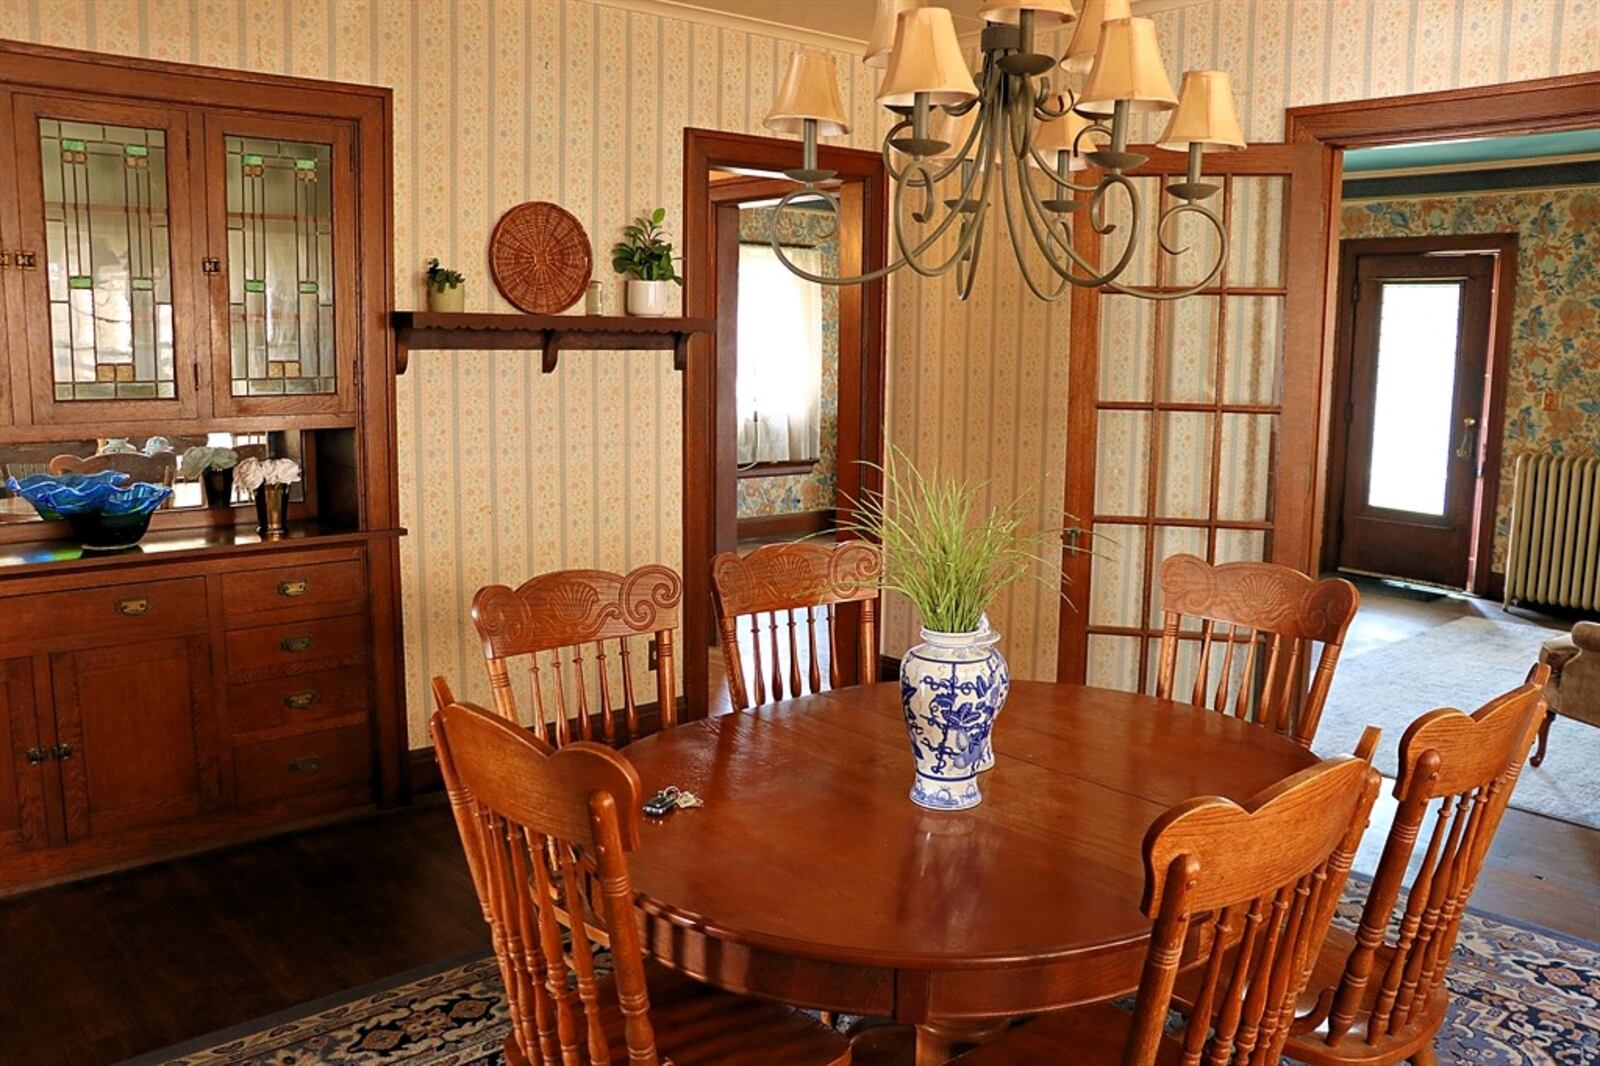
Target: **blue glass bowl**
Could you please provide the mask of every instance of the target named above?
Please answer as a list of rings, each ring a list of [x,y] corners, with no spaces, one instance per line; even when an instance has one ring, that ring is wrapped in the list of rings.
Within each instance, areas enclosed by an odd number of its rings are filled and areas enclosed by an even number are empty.
[[[115,470],[89,474],[72,473],[60,475],[38,474],[21,479],[7,478],[6,488],[27,500],[43,520],[59,520],[69,515],[98,511],[131,475]]]
[[[45,520],[65,519],[68,523],[85,550],[113,550],[135,546],[147,531],[153,512],[169,499],[173,492],[172,487],[141,482],[123,486],[129,475],[119,472],[110,471],[92,475],[34,475],[19,481],[8,478],[7,487],[27,499]]]

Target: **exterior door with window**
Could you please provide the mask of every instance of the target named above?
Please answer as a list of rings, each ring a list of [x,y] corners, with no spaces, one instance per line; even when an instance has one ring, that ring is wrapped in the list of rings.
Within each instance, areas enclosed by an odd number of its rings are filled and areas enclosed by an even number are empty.
[[[1471,554],[1490,336],[1494,259],[1491,255],[1363,255],[1356,259],[1346,316],[1349,359],[1349,390],[1344,402],[1346,452],[1337,559],[1341,569],[1406,578],[1460,588],[1466,586]]]
[[[1205,173],[1221,190],[1204,203],[1221,217],[1229,251],[1220,275],[1198,292],[1170,300],[1148,300],[1113,289],[1080,292],[1073,308],[1065,510],[1070,528],[1064,566],[1069,584],[1061,615],[1058,676],[1062,681],[1153,692],[1161,624],[1160,565],[1168,556],[1187,552],[1215,562],[1263,560],[1309,569],[1317,445],[1319,355],[1327,277],[1325,257],[1327,182],[1314,146],[1265,144],[1207,157]],[[1180,256],[1158,255],[1152,232],[1154,210],[1174,202],[1163,190],[1183,178],[1184,156],[1140,146],[1151,161],[1130,174],[1146,212],[1127,282],[1170,296],[1201,281],[1214,258],[1220,235],[1194,215],[1175,216],[1161,232],[1169,248],[1192,250]],[[1120,224],[1103,238],[1102,252],[1117,253],[1131,218],[1112,195],[1106,220]],[[1192,676],[1199,643],[1197,631],[1180,646],[1178,689]],[[1090,236],[1088,219],[1079,223],[1079,236]]]

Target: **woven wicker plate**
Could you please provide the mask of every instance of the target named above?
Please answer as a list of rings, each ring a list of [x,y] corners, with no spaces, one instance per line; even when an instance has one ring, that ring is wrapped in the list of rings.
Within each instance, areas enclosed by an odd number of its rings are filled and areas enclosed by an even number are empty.
[[[492,278],[503,296],[522,311],[537,314],[551,314],[565,310],[583,296],[592,275],[592,255],[588,236],[576,217],[558,205],[546,202],[527,202],[509,209],[498,221],[490,238],[489,259]]]

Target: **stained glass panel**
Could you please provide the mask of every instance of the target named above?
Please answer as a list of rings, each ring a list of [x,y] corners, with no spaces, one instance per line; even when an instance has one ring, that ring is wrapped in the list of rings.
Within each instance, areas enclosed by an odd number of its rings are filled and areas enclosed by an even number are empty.
[[[334,306],[331,145],[231,136],[225,137],[232,395],[239,396],[334,393],[337,389]]]
[[[165,134],[163,130],[44,118],[39,120],[54,395],[59,402],[174,398],[175,382]]]

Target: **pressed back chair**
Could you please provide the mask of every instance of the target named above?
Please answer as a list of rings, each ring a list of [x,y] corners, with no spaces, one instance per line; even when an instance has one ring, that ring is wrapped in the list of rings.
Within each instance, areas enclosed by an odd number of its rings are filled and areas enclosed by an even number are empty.
[[[840,604],[859,604],[858,682],[870,682],[877,674],[876,606],[883,563],[877,546],[862,540],[832,543],[802,542],[764,545],[743,556],[730,552],[718,554],[712,562],[713,587],[723,655],[733,707],[737,710],[824,690],[823,640],[826,636],[828,689],[843,686],[837,616]],[[747,679],[740,642],[740,619],[750,619],[751,669]],[[796,625],[803,619],[805,634],[805,664]],[[819,609],[825,616],[821,634],[816,623]],[[779,650],[787,645],[787,669]],[[768,623],[763,636],[762,614]],[[786,635],[779,631],[787,621]]]
[[[1449,708],[1431,711],[1412,723],[1401,740],[1395,793],[1399,805],[1355,935],[1336,930],[1321,953],[1310,988],[1316,1005],[1298,1024],[1287,1054],[1310,1063],[1435,1063],[1433,1043],[1449,1002],[1445,975],[1464,911],[1488,849],[1537,732],[1548,668],[1540,665],[1525,685],[1492,700],[1471,716]],[[1419,838],[1426,831],[1427,843],[1396,924],[1394,920],[1402,886]],[[1432,809],[1432,829],[1425,827]]]
[[[495,710],[511,721],[522,721],[511,676],[511,660],[526,655],[532,700],[530,724],[535,735],[559,747],[573,739],[602,739],[615,745],[640,735],[639,705],[634,688],[635,643],[643,637],[654,641],[656,656],[656,701],[661,729],[677,724],[673,640],[683,586],[678,575],[669,568],[652,563],[623,574],[591,569],[561,570],[538,576],[513,589],[504,585],[485,586],[474,595],[471,615],[483,644]],[[614,677],[608,643],[616,649]]]
[[[1160,568],[1163,620],[1156,694],[1163,699],[1187,699],[1192,704],[1254,721],[1309,747],[1316,733],[1346,633],[1359,605],[1359,592],[1344,579],[1315,580],[1291,568],[1268,563],[1242,562],[1213,565],[1193,555],[1179,554],[1166,559]],[[1180,643],[1195,645],[1197,653],[1194,683],[1180,691],[1176,680]],[[1306,691],[1301,690],[1303,672],[1310,664],[1315,643],[1323,645]],[[1200,619],[1198,640],[1183,633],[1184,616]],[[1222,658],[1212,679],[1213,659]]]
[[[140,453],[107,453],[84,457],[69,454],[57,455],[48,463],[48,472],[55,476],[71,473],[88,474],[115,471],[127,474],[134,481],[166,486],[172,486],[176,475],[177,459],[175,452],[163,451],[150,456]],[[174,506],[174,499],[170,497],[161,506],[163,510]]]
[[[1141,910],[1154,922],[1132,1014],[1105,1003],[1040,1017],[956,1060],[965,1066],[1079,1063],[1148,1066],[1156,1063],[1275,1064],[1289,1034],[1296,1003],[1325,936],[1381,782],[1365,757],[1338,755],[1267,788],[1241,806],[1221,797],[1199,797],[1176,805],[1154,820],[1144,840],[1145,887]],[[1168,1024],[1186,941],[1201,944],[1196,993],[1184,1002],[1182,1027],[1171,1031]],[[1375,747],[1376,733],[1370,730],[1362,749]]]
[[[513,1023],[505,1048],[508,1063],[563,1064],[627,1062],[633,1066],[711,1064],[787,1064],[801,1066],[849,1063],[847,1041],[796,1010],[716,990],[644,961],[626,857],[639,843],[641,785],[636,771],[621,755],[601,744],[575,740],[559,750],[512,722],[471,705],[451,703],[433,715],[431,727],[444,779],[457,811],[457,824],[486,916]],[[577,902],[592,883],[609,930],[611,973],[603,973],[588,937],[561,924],[557,908]]]

